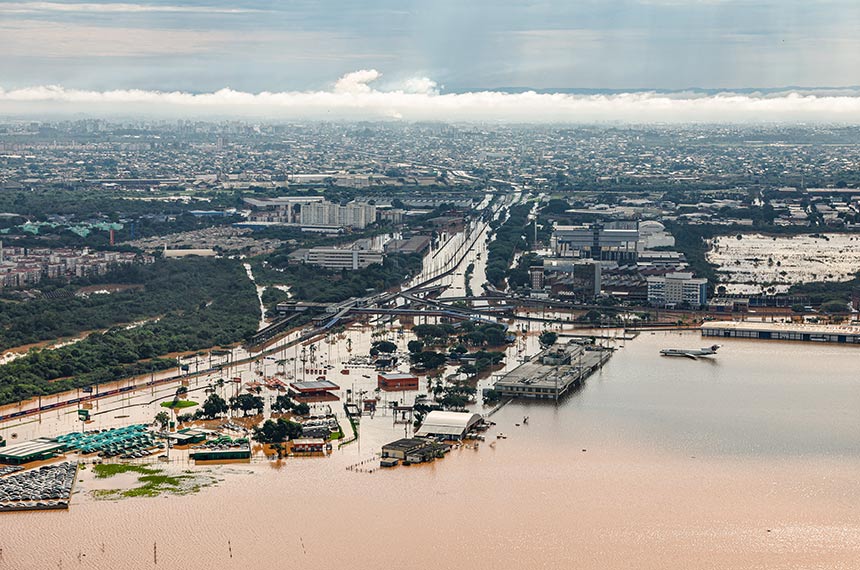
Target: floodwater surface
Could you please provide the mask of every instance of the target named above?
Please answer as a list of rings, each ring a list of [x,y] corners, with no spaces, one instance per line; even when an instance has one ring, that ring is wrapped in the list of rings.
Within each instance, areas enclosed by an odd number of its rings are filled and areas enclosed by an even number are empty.
[[[432,464],[363,472],[346,467],[372,458],[382,444],[403,435],[404,427],[383,414],[362,420],[360,440],[323,457],[208,467],[220,482],[193,495],[102,501],[87,494],[95,484],[90,470],[82,471],[70,511],[0,514],[0,568],[201,568],[448,568],[503,569],[538,568],[626,569],[633,568],[722,568],[745,569],[857,568],[860,557],[860,490],[855,481],[860,468],[860,385],[857,347],[727,339],[715,360],[659,357],[660,347],[690,348],[706,344],[697,333],[645,333],[623,345],[610,362],[580,390],[559,403],[510,403],[491,417],[497,424],[478,449],[460,448]]]

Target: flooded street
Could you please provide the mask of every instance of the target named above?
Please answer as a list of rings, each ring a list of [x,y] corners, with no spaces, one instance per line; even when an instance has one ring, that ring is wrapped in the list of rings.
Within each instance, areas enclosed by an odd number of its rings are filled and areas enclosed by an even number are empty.
[[[858,355],[852,347],[727,340],[715,361],[660,358],[659,348],[701,346],[699,333],[644,333],[634,341],[617,341],[617,355],[580,390],[559,403],[511,403],[491,417],[497,424],[479,449],[459,448],[435,463],[363,473],[345,467],[371,459],[382,444],[404,435],[404,428],[383,413],[361,419],[360,439],[326,456],[206,467],[220,482],[193,495],[101,501],[87,493],[99,484],[84,469],[69,512],[16,513],[0,515],[1,568],[110,568],[387,567],[435,568],[441,565],[481,568],[855,568],[860,552],[860,493],[855,482],[860,462],[860,386],[854,372]],[[338,384],[376,385],[374,372],[351,369],[349,375],[329,374]],[[366,354],[367,332],[348,330],[355,354]],[[348,357],[344,338],[327,348],[335,359]],[[509,366],[515,365],[517,345],[509,348]],[[403,345],[410,336],[391,333]],[[516,426],[528,414],[529,425]],[[498,431],[509,437],[496,441]],[[180,462],[175,469],[193,468]]]

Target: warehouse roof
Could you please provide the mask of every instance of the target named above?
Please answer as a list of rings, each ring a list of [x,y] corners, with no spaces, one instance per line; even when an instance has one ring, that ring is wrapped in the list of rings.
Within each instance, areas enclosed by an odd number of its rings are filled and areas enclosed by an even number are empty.
[[[860,326],[821,324],[761,322],[747,321],[740,322],[736,321],[713,321],[702,324],[701,329],[728,329],[758,331],[774,331],[797,332],[813,334],[830,334],[855,335],[860,334]]]
[[[23,442],[0,448],[0,457],[19,460],[25,460],[31,457],[62,450],[65,445],[56,441],[44,438]]]
[[[475,413],[461,412],[437,411],[431,411],[427,416],[415,436],[438,436],[436,435],[462,437],[469,429],[482,420],[480,415]]]
[[[331,381],[325,380],[316,380],[318,381],[295,382],[290,384],[291,387],[296,390],[302,392],[309,391],[332,390],[338,390],[339,386]]]

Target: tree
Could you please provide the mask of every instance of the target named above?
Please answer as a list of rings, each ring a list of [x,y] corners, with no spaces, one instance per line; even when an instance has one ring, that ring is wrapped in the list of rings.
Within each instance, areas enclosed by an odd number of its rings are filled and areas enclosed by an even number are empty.
[[[272,405],[272,411],[286,412],[294,408],[295,405],[287,394],[281,394],[276,397],[275,401]]]
[[[458,370],[459,372],[470,376],[478,373],[478,369],[474,366],[469,364],[465,364],[460,366]]]
[[[241,410],[243,413],[243,417],[247,415],[249,411],[256,410],[258,414],[263,412],[264,407],[264,403],[261,397],[250,394],[242,394],[238,396],[230,399],[230,407],[234,410]]]
[[[397,345],[389,341],[377,341],[373,343],[372,348],[382,353],[394,353],[397,349]]]
[[[501,397],[501,393],[493,389],[489,389],[484,394],[484,403],[489,404],[497,402]]]
[[[168,428],[170,420],[170,416],[168,412],[164,411],[161,411],[156,414],[155,418],[155,422],[159,424],[162,431]]]
[[[438,368],[444,365],[447,361],[447,357],[443,354],[430,351],[424,351],[410,356],[413,363],[423,365],[425,368],[430,370]]]
[[[302,433],[302,428],[301,424],[280,418],[276,421],[268,420],[260,427],[255,428],[252,436],[255,441],[272,444],[281,443],[289,439],[294,439],[300,437]]]
[[[294,413],[300,416],[305,416],[310,413],[310,409],[308,404],[302,402],[294,405],[293,408]]]
[[[202,406],[202,415],[210,420],[227,413],[228,409],[227,403],[221,396],[216,393],[211,393]]]
[[[449,409],[461,409],[465,407],[468,402],[468,398],[462,395],[449,393],[443,397],[440,403],[444,408]]]
[[[847,312],[848,310],[847,304],[841,301],[837,300],[834,300],[823,303],[821,306],[821,310],[827,313],[840,313]]]
[[[595,323],[600,321],[603,315],[598,311],[593,309],[588,311],[584,317],[584,319],[590,322]]]
[[[499,346],[506,343],[506,335],[504,329],[497,327],[488,327],[484,332],[487,344],[491,346]]]
[[[419,340],[412,340],[407,343],[407,348],[410,353],[418,353],[422,351],[425,344]]]
[[[558,338],[557,333],[550,331],[545,331],[540,334],[539,339],[539,343],[543,348],[547,348],[555,344]]]

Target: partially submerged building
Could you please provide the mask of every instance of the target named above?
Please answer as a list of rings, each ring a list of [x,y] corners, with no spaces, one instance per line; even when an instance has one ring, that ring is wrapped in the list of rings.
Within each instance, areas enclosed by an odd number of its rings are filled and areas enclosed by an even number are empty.
[[[379,373],[377,378],[378,380],[378,388],[384,391],[394,391],[419,390],[419,380],[416,375],[407,373],[391,372],[393,373]]]
[[[437,458],[443,457],[450,449],[449,445],[443,444],[431,439],[420,437],[413,438],[404,438],[382,446],[382,460],[401,460],[404,464],[421,463],[431,461]],[[389,467],[394,464],[389,462]]]
[[[339,398],[333,393],[341,388],[338,385],[330,381],[322,379],[322,380],[298,382],[291,383],[288,395],[294,399],[301,402],[337,401]]]
[[[442,411],[435,410],[428,413],[421,426],[416,432],[416,436],[452,440],[461,440],[471,431],[483,423],[483,419],[478,413]]]

